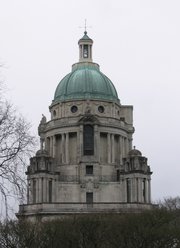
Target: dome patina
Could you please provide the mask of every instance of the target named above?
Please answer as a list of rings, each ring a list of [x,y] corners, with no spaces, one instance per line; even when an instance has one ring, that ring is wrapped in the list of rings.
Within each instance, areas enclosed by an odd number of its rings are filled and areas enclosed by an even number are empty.
[[[114,101],[119,102],[117,93],[115,88],[113,84],[110,79],[101,72],[100,73],[99,67],[97,64],[88,62],[84,62],[82,63],[78,63],[74,65],[73,66],[72,72],[68,74],[61,80],[56,89],[54,97],[54,102],[60,101],[73,100],[82,100],[86,99],[103,100]]]
[[[88,99],[93,100],[100,100],[111,101],[119,103],[118,95],[114,86],[110,79],[100,71],[98,64],[92,62],[92,48],[93,40],[88,37],[85,30],[84,35],[78,42],[79,48],[79,52],[80,56],[79,58],[79,62],[72,66],[72,72],[68,74],[61,80],[56,89],[53,102],[59,102],[71,100],[84,100]]]

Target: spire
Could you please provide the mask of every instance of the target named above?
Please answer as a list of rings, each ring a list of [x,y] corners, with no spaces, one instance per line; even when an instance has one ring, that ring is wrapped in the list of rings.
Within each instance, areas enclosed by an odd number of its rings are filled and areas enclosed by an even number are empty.
[[[92,62],[92,48],[93,40],[87,35],[86,26],[85,24],[85,27],[84,36],[80,39],[78,43],[79,47],[79,62]]]

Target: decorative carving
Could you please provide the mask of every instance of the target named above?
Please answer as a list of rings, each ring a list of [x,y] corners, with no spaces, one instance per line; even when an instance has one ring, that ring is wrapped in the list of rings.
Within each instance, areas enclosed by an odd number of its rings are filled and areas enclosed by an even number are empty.
[[[79,120],[79,123],[85,124],[84,123],[99,124],[100,123],[98,119],[93,115],[89,114],[88,114],[84,116]]]
[[[89,101],[87,101],[87,104],[85,110],[85,114],[90,114],[91,113],[91,109]]]

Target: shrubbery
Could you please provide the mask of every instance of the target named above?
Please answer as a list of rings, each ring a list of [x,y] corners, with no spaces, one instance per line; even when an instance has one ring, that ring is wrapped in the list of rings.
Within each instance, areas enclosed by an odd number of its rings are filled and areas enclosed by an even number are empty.
[[[23,221],[11,221],[0,224],[0,247],[3,248],[78,248],[176,248],[180,247],[180,210],[176,209],[170,210],[164,207],[139,214],[125,214],[93,215],[75,216],[62,219],[64,220],[48,221],[44,222],[38,221],[36,223],[32,223]]]

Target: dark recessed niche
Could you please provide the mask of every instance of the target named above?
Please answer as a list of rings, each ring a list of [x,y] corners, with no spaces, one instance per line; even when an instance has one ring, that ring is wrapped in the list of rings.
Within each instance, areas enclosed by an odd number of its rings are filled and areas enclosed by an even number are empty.
[[[53,117],[56,117],[56,110],[54,110],[53,113]]]
[[[104,107],[103,106],[99,106],[98,109],[99,112],[102,113],[104,112]]]
[[[74,113],[76,113],[78,109],[78,107],[74,105],[71,107],[71,112]]]

